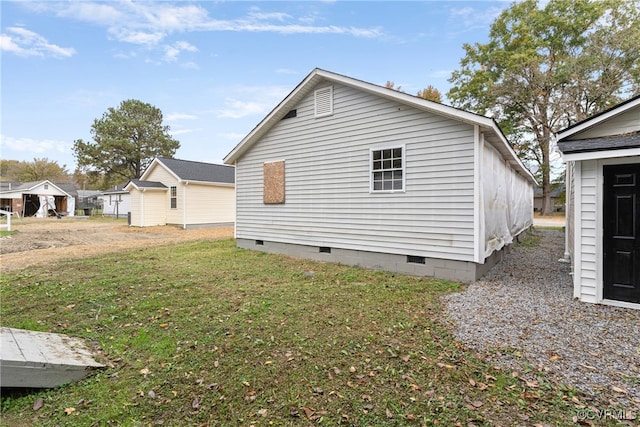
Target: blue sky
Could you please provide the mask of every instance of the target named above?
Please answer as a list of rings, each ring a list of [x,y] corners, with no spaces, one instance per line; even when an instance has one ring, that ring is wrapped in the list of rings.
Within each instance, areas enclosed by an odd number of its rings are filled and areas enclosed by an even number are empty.
[[[173,136],[181,142],[176,158],[217,163],[281,101],[315,66],[383,86],[389,80],[411,95],[431,84],[445,94],[450,86],[447,80],[463,56],[463,43],[487,42],[490,24],[509,3],[472,1],[380,2],[198,2],[192,1],[24,2],[1,1],[1,101],[0,158],[26,161],[44,157],[75,170],[72,146],[75,139],[91,140],[90,128],[94,120],[125,99],[137,99],[160,108]]]

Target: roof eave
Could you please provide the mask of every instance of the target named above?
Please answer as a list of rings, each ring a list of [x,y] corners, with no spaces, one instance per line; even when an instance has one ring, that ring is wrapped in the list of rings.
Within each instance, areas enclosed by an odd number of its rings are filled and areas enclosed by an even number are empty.
[[[556,140],[560,141],[590,128],[614,117],[640,105],[640,96],[632,98],[601,113],[586,119],[556,133]]]

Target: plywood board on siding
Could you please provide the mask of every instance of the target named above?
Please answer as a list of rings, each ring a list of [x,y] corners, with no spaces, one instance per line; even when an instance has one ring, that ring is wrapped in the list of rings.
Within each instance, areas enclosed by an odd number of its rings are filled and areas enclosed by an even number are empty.
[[[283,204],[285,201],[285,165],[284,161],[274,162],[264,163],[263,168],[263,202],[266,204]]]

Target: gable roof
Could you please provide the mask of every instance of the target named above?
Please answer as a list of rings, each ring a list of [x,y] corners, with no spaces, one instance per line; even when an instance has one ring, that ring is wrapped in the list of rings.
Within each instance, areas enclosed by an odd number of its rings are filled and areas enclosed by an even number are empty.
[[[332,72],[316,68],[300,83],[238,144],[224,157],[224,163],[233,164],[258,141],[293,108],[319,84],[325,82],[337,83],[383,97],[418,109],[466,123],[479,126],[486,133],[487,139],[502,155],[513,169],[517,171],[535,185],[537,184],[531,172],[523,165],[497,124],[493,119],[487,117],[404,93],[398,91]]]
[[[212,183],[235,184],[235,170],[233,166],[223,165],[161,157],[156,157],[139,179],[143,181],[154,167],[161,166],[171,173],[179,181],[194,181]]]
[[[623,113],[633,108],[640,106],[640,95],[631,98],[608,109],[570,126],[556,133],[556,137],[557,141],[560,141],[610,119]]]
[[[124,187],[125,190],[129,191],[131,187],[138,189],[147,189],[162,190],[166,190],[169,188],[161,182],[151,181],[147,181],[135,179],[128,182]]]
[[[112,188],[105,190],[101,192],[100,193],[104,195],[111,194],[129,193],[128,192],[125,188],[125,186],[129,183],[125,183],[123,184],[117,185]]]
[[[610,150],[616,150],[634,148],[640,148],[640,131],[620,135],[616,135],[585,139],[560,141],[557,142],[558,147],[563,154],[590,152]]]
[[[15,186],[10,190],[5,190],[1,193],[27,193],[32,190],[42,185],[46,184],[50,185],[54,187],[60,192],[69,197],[73,197],[69,192],[74,193],[76,188],[69,184],[56,184],[48,180],[42,180],[38,181],[34,181],[22,183]],[[70,191],[65,191],[64,187]],[[71,192],[70,185],[73,190]]]

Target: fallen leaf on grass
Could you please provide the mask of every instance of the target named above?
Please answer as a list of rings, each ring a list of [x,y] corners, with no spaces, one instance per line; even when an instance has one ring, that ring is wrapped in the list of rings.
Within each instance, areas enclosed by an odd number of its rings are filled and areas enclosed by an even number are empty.
[[[390,419],[394,418],[394,416],[392,412],[387,408],[385,412],[386,413],[386,417]]]
[[[627,390],[617,387],[612,385],[611,388],[614,392],[622,394],[626,394],[628,393]]]
[[[141,374],[145,376],[149,374],[150,372],[150,370],[146,367],[142,369],[138,372]]]
[[[39,398],[34,402],[33,409],[35,411],[36,411],[42,408],[44,404],[44,402],[43,398]]]
[[[196,398],[192,401],[192,405],[191,405],[193,409],[197,409],[199,408],[202,401],[202,399],[200,398]]]
[[[77,410],[73,407],[69,407],[64,410],[64,411],[66,415],[69,415],[76,411]]]
[[[266,417],[267,415],[267,411],[268,413],[267,409],[261,409],[257,411],[257,414],[263,417]]]
[[[309,420],[314,415],[316,411],[312,408],[306,407],[304,407],[302,408],[305,413],[306,416]]]
[[[437,364],[438,367],[450,369],[455,369],[455,366],[452,365],[439,362]]]

